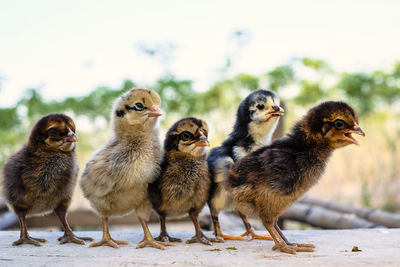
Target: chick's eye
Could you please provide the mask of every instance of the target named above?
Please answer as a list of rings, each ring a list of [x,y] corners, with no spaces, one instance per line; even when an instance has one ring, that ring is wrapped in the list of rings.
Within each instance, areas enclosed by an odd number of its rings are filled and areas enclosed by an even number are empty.
[[[339,120],[338,120],[334,122],[334,124],[337,129],[343,129],[345,125],[343,121]]]
[[[55,136],[59,133],[58,132],[56,129],[52,128],[48,131],[49,135],[54,136]]]
[[[184,141],[186,141],[190,139],[190,134],[186,132],[183,132],[181,135],[181,139]]]
[[[135,102],[134,109],[134,110],[138,111],[142,111],[144,108],[143,104],[139,102],[137,102],[136,104]]]
[[[264,105],[263,104],[259,104],[255,107],[257,107],[257,109],[262,110],[264,109]]]

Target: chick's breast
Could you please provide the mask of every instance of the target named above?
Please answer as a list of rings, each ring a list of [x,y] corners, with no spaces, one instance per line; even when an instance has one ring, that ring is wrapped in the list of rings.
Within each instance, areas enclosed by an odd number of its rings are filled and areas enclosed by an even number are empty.
[[[23,149],[8,160],[3,169],[5,177],[3,183],[3,188],[6,199],[11,208],[18,208],[26,210],[28,215],[34,215],[45,214],[52,211],[62,201],[70,201],[76,181],[78,168],[74,160],[70,155],[58,154],[52,154],[28,153],[24,147]]]
[[[161,153],[159,143],[158,145],[142,143],[138,144],[125,144],[112,142],[94,155],[92,159],[88,162],[82,175],[81,186],[86,197],[97,212],[105,216],[117,216],[126,214],[135,209],[144,202],[148,200],[147,187],[149,182],[153,181],[160,171],[160,167]]]
[[[187,159],[184,159],[169,165],[162,175],[161,180],[161,187],[162,203],[159,210],[170,216],[175,216],[185,214],[191,209],[200,210],[205,204],[207,200],[211,184],[211,181],[209,177],[207,167],[205,162],[197,161],[191,161]]]

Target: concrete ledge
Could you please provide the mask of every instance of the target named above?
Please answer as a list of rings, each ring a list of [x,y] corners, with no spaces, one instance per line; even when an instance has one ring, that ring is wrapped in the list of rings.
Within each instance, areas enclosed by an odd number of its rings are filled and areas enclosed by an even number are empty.
[[[15,248],[10,244],[20,236],[18,231],[0,231],[0,266],[96,266],[136,265],[140,266],[159,265],[166,265],[181,266],[185,265],[206,266],[230,266],[234,265],[253,266],[277,265],[282,266],[292,266],[296,264],[300,266],[335,266],[347,264],[354,266],[367,266],[386,265],[400,266],[400,229],[362,229],[358,230],[318,230],[296,231],[283,231],[291,242],[312,243],[317,246],[315,253],[299,253],[295,256],[271,250],[273,241],[227,241],[223,243],[216,243],[212,246],[193,244],[178,243],[173,247],[168,247],[163,251],[152,248],[135,249],[136,244],[142,239],[142,232],[111,232],[112,236],[117,239],[130,241],[129,245],[115,249],[108,247],[90,248],[74,244],[59,245],[57,239],[63,233],[59,232],[30,231],[30,236],[44,238],[48,240],[42,247],[35,247],[31,245],[24,245]],[[75,232],[82,236],[90,236],[97,240],[101,239],[101,232],[89,232]],[[188,240],[193,234],[189,232],[177,232],[170,235]],[[353,246],[358,246],[361,252],[351,252]],[[234,246],[236,250],[226,249]],[[207,236],[211,236],[211,232],[206,232]],[[220,251],[211,251],[211,249],[220,249]]]

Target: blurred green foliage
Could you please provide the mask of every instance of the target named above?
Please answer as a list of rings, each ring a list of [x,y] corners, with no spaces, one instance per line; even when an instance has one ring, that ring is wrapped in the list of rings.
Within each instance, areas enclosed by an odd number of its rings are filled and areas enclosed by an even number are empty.
[[[285,86],[291,83],[295,80],[295,74],[292,66],[288,65],[282,65],[284,66],[279,66],[275,68],[271,71],[266,74],[267,77],[269,81],[269,89],[273,90],[274,91],[278,91],[280,88]]]
[[[347,101],[354,106],[361,116],[393,106],[400,97],[400,62],[396,63],[391,71],[376,71],[369,73],[342,73],[333,71],[327,63],[321,60],[308,58],[293,59],[289,64],[278,66],[261,75],[255,75],[244,73],[215,82],[209,89],[201,92],[194,90],[192,80],[179,80],[171,74],[166,74],[148,86],[160,94],[162,101],[162,108],[168,114],[175,114],[180,116],[199,115],[205,116],[214,110],[228,111],[235,107],[249,93],[260,88],[265,88],[273,90],[280,94],[288,88],[297,92],[286,99],[292,105],[298,105],[307,108],[322,100],[331,99],[339,99]],[[4,163],[5,159],[19,147],[25,141],[30,128],[37,119],[45,114],[53,112],[66,112],[75,116],[86,116],[93,122],[99,117],[108,122],[113,102],[119,95],[135,86],[135,82],[126,80],[120,88],[99,87],[86,96],[74,97],[68,97],[61,101],[45,101],[38,89],[29,89],[19,102],[13,107],[0,109],[0,167]],[[302,77],[304,70],[313,74],[310,78]],[[325,82],[329,76],[334,82],[329,83]],[[289,111],[294,109],[291,105]]]

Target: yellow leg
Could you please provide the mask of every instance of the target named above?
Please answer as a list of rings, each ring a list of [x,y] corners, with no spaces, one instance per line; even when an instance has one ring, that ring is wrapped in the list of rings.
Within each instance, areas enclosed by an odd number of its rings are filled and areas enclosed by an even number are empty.
[[[272,248],[273,250],[278,249],[282,252],[291,254],[295,254],[298,252],[314,252],[314,249],[310,247],[299,247],[294,245],[290,245],[286,243],[286,241],[282,238],[280,234],[275,227],[274,223],[264,223],[265,226],[268,231],[273,239],[275,243],[274,247]]]
[[[90,244],[89,247],[108,246],[115,248],[116,248],[120,247],[117,245],[126,245],[129,243],[126,241],[122,241],[113,239],[110,234],[109,231],[108,221],[108,217],[103,217],[102,220],[102,224],[103,236],[101,241],[94,243]]]
[[[152,247],[163,250],[165,249],[165,246],[174,246],[174,244],[172,243],[156,241],[151,234],[148,227],[147,223],[143,218],[139,217],[138,218],[142,226],[144,234],[144,237],[142,241],[140,241],[136,247],[137,248]]]
[[[222,242],[225,240],[244,240],[244,238],[240,236],[238,236],[226,235],[221,232],[218,216],[218,214],[214,215],[212,215],[212,217],[214,228],[214,233],[216,242]]]
[[[242,236],[242,237],[246,236],[248,237],[247,240],[249,241],[254,239],[267,240],[273,240],[273,238],[269,235],[260,235],[256,234],[253,228],[249,222],[248,221],[247,216],[239,211],[238,212],[243,222],[246,229],[246,232],[240,236]]]
[[[300,247],[313,248],[315,248],[315,245],[311,244],[292,243],[287,240],[287,239],[282,232],[277,223],[276,221],[274,225],[274,226],[277,232],[282,238],[286,243],[288,245]]]

